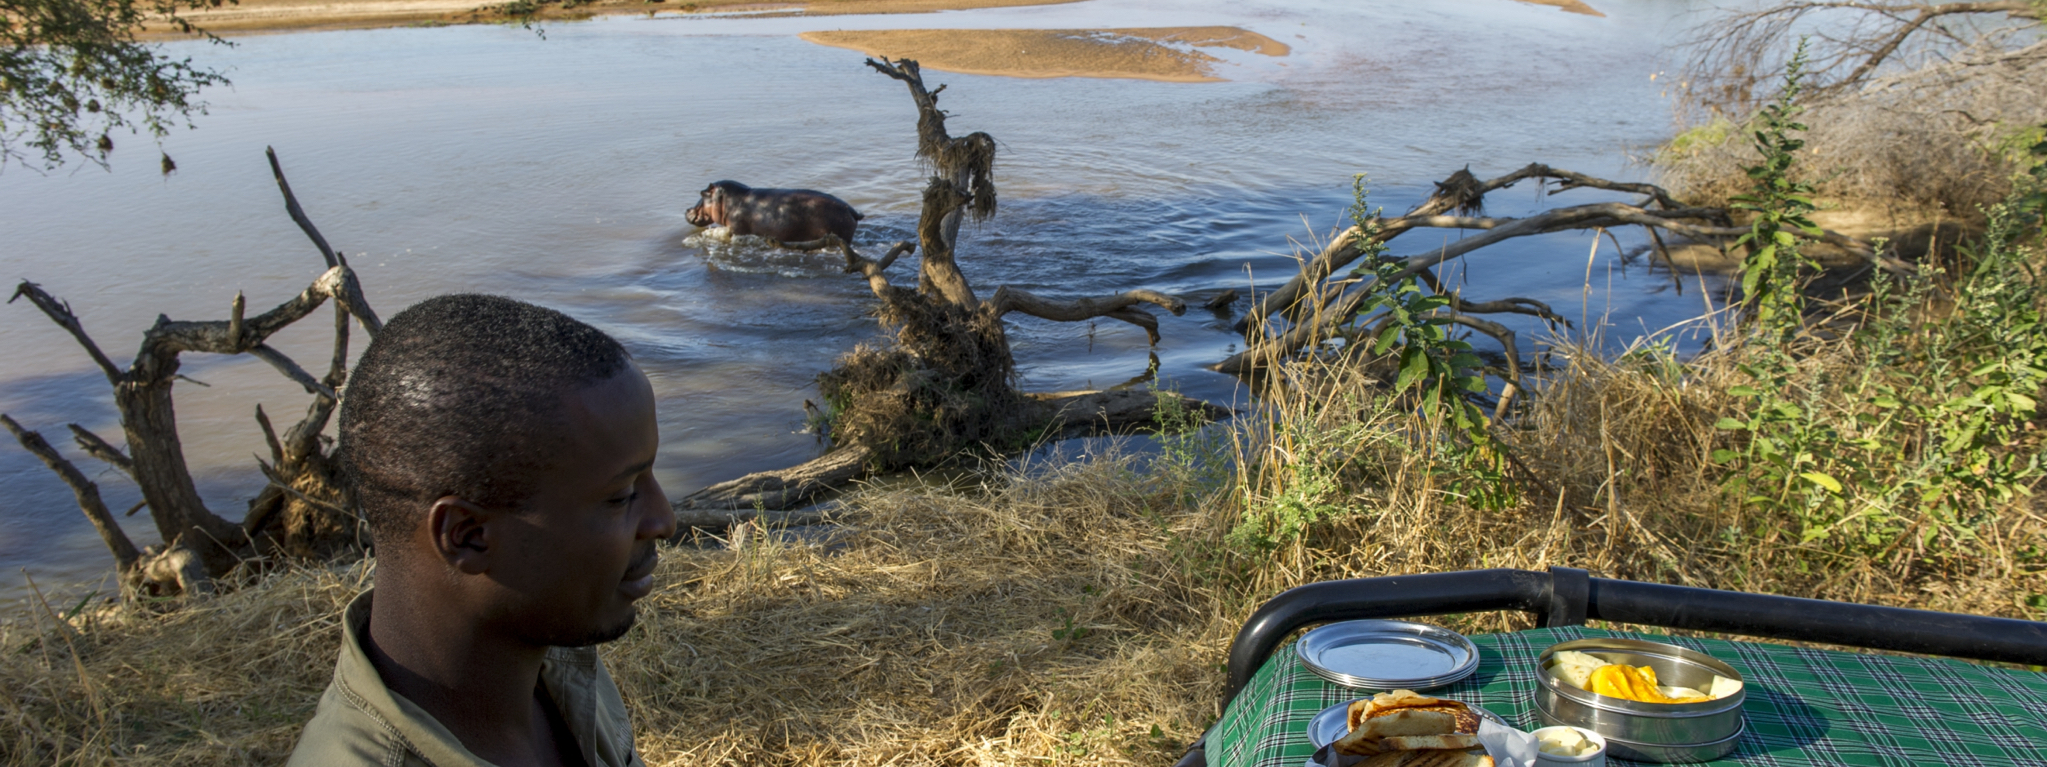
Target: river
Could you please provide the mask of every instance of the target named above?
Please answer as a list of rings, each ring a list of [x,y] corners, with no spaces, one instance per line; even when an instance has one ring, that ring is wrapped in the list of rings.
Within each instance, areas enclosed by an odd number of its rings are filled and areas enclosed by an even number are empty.
[[[701,250],[682,212],[711,179],[830,190],[864,211],[863,242],[909,237],[923,176],[913,159],[915,111],[902,85],[863,66],[860,53],[799,41],[797,32],[834,29],[1241,26],[1293,46],[1281,59],[1227,51],[1213,84],[1075,78],[1026,79],[933,72],[956,134],[983,129],[999,139],[1000,215],[964,236],[959,260],[984,295],[1001,283],[1066,297],[1145,287],[1195,296],[1284,280],[1293,270],[1289,242],[1341,224],[1352,174],[1369,172],[1376,202],[1397,213],[1458,167],[1489,177],[1535,160],[1607,177],[1645,178],[1625,157],[1651,149],[1672,130],[1661,73],[1696,4],[1677,0],[1594,0],[1604,19],[1500,0],[1418,3],[1401,0],[1093,0],[1079,4],[911,15],[756,18],[617,17],[547,26],[545,39],[518,27],[482,26],[279,34],[241,38],[233,48],[177,42],[167,50],[229,73],[235,85],[206,94],[211,111],[162,143],[180,169],[164,178],[148,139],[117,134],[111,171],[78,164],[45,175],[14,165],[0,172],[0,276],[33,280],[71,303],[99,344],[124,365],[159,312],[178,319],[223,319],[237,290],[256,312],[287,300],[323,269],[318,254],[285,215],[262,152],[274,145],[308,213],[357,269],[372,304],[386,318],[423,297],[460,290],[500,293],[562,309],[619,336],[651,377],[660,398],[663,446],[658,472],[672,498],[742,473],[796,463],[821,452],[800,407],[833,357],[876,334],[869,293],[825,256]],[[1668,277],[1625,265],[1608,246],[1588,265],[1590,234],[1571,233],[1514,241],[1466,259],[1450,272],[1475,299],[1519,295],[1550,301],[1567,316],[1605,317],[1618,340],[1700,314],[1697,294],[1671,295]],[[255,359],[193,354],[175,393],[186,454],[209,505],[235,519],[262,484],[252,456],[267,453],[251,413],[258,402],[280,423],[295,420],[308,396]],[[109,387],[77,345],[24,301],[0,312],[0,409],[64,446],[121,512],[140,500],[131,481],[72,450],[63,424],[76,421],[119,441]],[[57,477],[11,441],[0,451],[0,598],[25,594],[24,568],[45,588],[76,589],[103,576],[112,561]],[[1118,322],[1056,324],[1021,317],[1010,331],[1027,389],[1106,387],[1144,373],[1149,361],[1143,331]],[[1197,308],[1161,320],[1162,383],[1217,401],[1236,397],[1236,381],[1204,369],[1234,348],[1226,319]],[[330,323],[318,318],[278,334],[272,344],[313,368],[325,356]],[[1512,216],[1543,205],[1531,184],[1489,198],[1489,211]],[[1395,253],[1418,252],[1452,234],[1416,233],[1396,242]],[[138,545],[156,541],[145,514],[125,520]]]

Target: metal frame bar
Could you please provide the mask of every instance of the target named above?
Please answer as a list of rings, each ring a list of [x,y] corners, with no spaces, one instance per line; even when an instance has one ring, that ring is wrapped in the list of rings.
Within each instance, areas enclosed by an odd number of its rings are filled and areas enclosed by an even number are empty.
[[[2047,664],[2047,623],[2040,622],[1589,577],[1583,569],[1553,567],[1546,572],[1511,569],[1478,570],[1331,581],[1304,585],[1281,593],[1261,606],[1239,631],[1230,648],[1224,709],[1283,640],[1304,626],[1337,620],[1412,617],[1501,610],[1532,612],[1541,627],[1573,626],[1596,620],[2042,666]],[[1205,734],[1178,763],[1182,767],[1205,765]]]

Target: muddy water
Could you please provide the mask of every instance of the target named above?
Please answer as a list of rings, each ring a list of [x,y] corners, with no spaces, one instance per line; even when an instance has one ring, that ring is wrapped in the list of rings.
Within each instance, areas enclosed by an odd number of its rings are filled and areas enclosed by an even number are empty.
[[[164,143],[181,170],[163,179],[147,140],[121,137],[111,173],[87,166],[43,176],[14,166],[0,173],[0,276],[31,279],[71,302],[102,346],[124,364],[153,318],[221,319],[237,290],[264,309],[290,297],[321,271],[319,257],[284,214],[261,153],[274,144],[310,214],[359,270],[373,304],[386,316],[427,296],[461,290],[506,294],[566,310],[619,336],[640,360],[662,397],[662,481],[676,497],[708,483],[813,457],[822,447],[800,428],[812,376],[875,331],[865,290],[821,256],[695,247],[681,212],[710,179],[831,190],[868,214],[861,238],[878,243],[910,235],[922,176],[912,160],[914,111],[901,85],[862,67],[860,54],[799,41],[802,30],[913,27],[1050,28],[1239,25],[1294,46],[1285,59],[1222,51],[1225,82],[1196,84],[1094,79],[1031,80],[936,73],[956,132],[987,130],[1000,139],[1001,215],[965,237],[960,260],[984,292],[1006,283],[1057,296],[1148,287],[1194,296],[1282,280],[1292,269],[1289,241],[1338,225],[1352,173],[1367,172],[1389,211],[1412,205],[1436,178],[1465,165],[1486,176],[1535,160],[1609,176],[1640,177],[1622,158],[1666,136],[1669,110],[1650,75],[1669,65],[1659,55],[1689,20],[1689,3],[1605,0],[1602,19],[1498,0],[1418,4],[1398,0],[1166,2],[1098,0],[1072,5],[888,17],[611,19],[550,27],[545,41],[517,28],[398,29],[247,37],[232,49],[177,43],[171,50],[230,72],[236,86],[211,95],[212,112]],[[1698,314],[1696,291],[1671,296],[1667,277],[1624,265],[1609,246],[1588,261],[1587,234],[1525,240],[1467,259],[1452,272],[1475,298],[1516,294],[1550,301],[1571,316],[1609,314],[1616,338]],[[264,452],[253,406],[289,421],[307,397],[262,363],[189,354],[176,397],[187,454],[210,505],[233,518],[261,485],[250,455]],[[22,594],[21,567],[45,585],[90,582],[110,561],[63,485],[22,449],[0,446],[0,595]],[[119,439],[107,385],[69,338],[20,301],[0,313],[0,409],[55,439],[74,420]],[[1022,318],[1011,331],[1028,388],[1110,386],[1144,373],[1150,361],[1142,331],[1117,322],[1056,324]],[[1161,377],[1196,396],[1232,398],[1234,381],[1202,369],[1234,348],[1225,318],[1196,309],[1162,323]],[[280,333],[273,344],[310,366],[326,356],[325,319]],[[81,457],[118,513],[140,499],[127,479]],[[1488,200],[1493,213],[1520,214],[1542,203],[1526,186]],[[145,514],[125,521],[139,544],[156,540]],[[1417,233],[1395,252],[1423,251],[1445,236]]]

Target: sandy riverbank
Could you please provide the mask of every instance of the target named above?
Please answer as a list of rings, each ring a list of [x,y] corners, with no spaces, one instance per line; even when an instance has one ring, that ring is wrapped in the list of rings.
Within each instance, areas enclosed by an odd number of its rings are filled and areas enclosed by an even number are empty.
[[[242,0],[213,9],[185,12],[185,17],[203,29],[222,36],[309,30],[484,23],[504,20],[503,1],[477,0]],[[536,18],[543,20],[576,20],[601,15],[754,12],[809,16],[917,13],[999,7],[1064,4],[1080,0],[809,0],[805,2],[762,2],[758,0],[598,0],[566,9],[555,3],[540,5]],[[1146,55],[1141,47],[1118,52],[1075,50],[1083,59],[1063,68],[1083,72],[1088,61],[1131,62]],[[1604,15],[1581,0],[1514,0],[1594,16]],[[146,29],[144,37],[163,39],[187,37],[170,25],[158,24]],[[1036,77],[1066,76],[1054,74],[1018,74]],[[1027,68],[1035,71],[1042,66],[1033,61]],[[1095,74],[1109,77],[1145,75]],[[1157,79],[1188,79],[1183,75]],[[1187,72],[1184,66],[1172,71]]]
[[[443,25],[502,21],[504,0],[243,0],[214,9],[182,14],[199,27],[223,36],[308,30]],[[576,20],[602,15],[726,12],[762,12],[817,16],[834,15],[918,13],[998,7],[1064,4],[1080,0],[812,0],[808,2],[760,2],[756,0],[599,0],[564,9],[558,4],[542,4],[535,18],[542,20]],[[185,37],[167,25],[152,27],[146,36],[161,38]]]

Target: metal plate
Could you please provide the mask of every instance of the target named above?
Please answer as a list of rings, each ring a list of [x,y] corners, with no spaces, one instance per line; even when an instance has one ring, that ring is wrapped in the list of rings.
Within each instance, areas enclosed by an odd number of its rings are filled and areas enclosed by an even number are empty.
[[[1318,750],[1349,733],[1348,712],[1350,701],[1327,708],[1315,716],[1308,725],[1308,737]],[[1504,718],[1480,706],[1466,704],[1473,712],[1502,726],[1511,727]]]
[[[1368,689],[1398,689],[1421,690],[1448,685],[1471,675],[1478,666],[1478,650],[1465,636],[1446,629],[1412,622],[1385,620],[1356,620],[1329,624],[1307,632],[1295,646],[1295,650],[1310,671],[1337,684]]]

